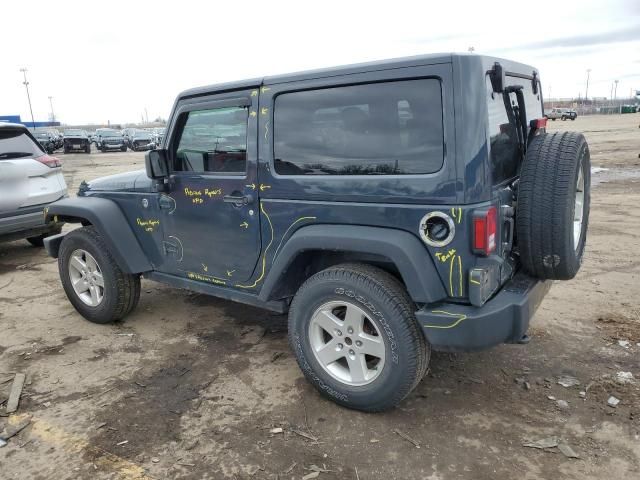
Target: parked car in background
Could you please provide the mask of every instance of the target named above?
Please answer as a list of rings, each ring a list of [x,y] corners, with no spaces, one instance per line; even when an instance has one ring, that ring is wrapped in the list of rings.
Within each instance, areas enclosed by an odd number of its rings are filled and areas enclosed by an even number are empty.
[[[61,132],[56,129],[52,129],[48,131],[51,133],[56,149],[62,148],[63,146],[63,136]]]
[[[55,140],[53,136],[50,132],[46,131],[36,131],[34,134],[35,138],[39,143],[43,149],[47,153],[53,153],[56,149],[56,144]]]
[[[22,124],[0,123],[0,241],[10,241],[25,238],[34,246],[42,246],[44,237],[60,233],[62,224],[55,217],[45,221],[44,211],[49,204],[66,196],[67,190],[59,159],[49,156],[42,147],[41,143]]]
[[[64,131],[64,153],[78,152],[91,153],[91,143],[88,135],[86,131],[79,129],[70,129]]]
[[[117,131],[111,128],[97,128],[92,138],[92,144],[93,142],[100,151],[100,147],[101,135],[105,132],[115,132]]]
[[[129,149],[130,147],[131,149],[131,144],[130,142],[132,134],[134,133],[136,129],[131,127],[122,130],[121,132],[123,136],[125,143]]]
[[[134,151],[143,151],[150,150],[154,144],[152,138],[152,134],[146,130],[135,129],[129,136],[129,143],[128,147]]]
[[[118,150],[126,152],[127,148],[124,139],[123,135],[118,131],[114,130],[104,130],[99,133],[98,138],[98,147],[100,151],[104,153],[104,152],[112,150]]]
[[[153,142],[158,149],[161,145],[165,134],[165,128],[154,128],[152,131],[152,138]]]
[[[568,119],[573,120],[577,119],[577,113],[575,110],[564,108],[554,108],[549,112],[545,113],[545,117],[554,121],[559,118],[564,121]]]

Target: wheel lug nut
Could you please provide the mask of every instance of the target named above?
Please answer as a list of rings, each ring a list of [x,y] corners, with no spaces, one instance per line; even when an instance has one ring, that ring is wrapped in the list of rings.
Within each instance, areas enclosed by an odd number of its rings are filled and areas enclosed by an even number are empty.
[[[339,329],[335,329],[334,332],[336,335],[337,336],[342,336],[342,332]]]
[[[356,346],[358,347],[362,347],[362,342],[358,340],[357,342],[356,340]]]
[[[354,350],[349,350],[349,354],[352,356],[356,355],[355,354]]]
[[[349,334],[353,334],[354,331],[352,327],[349,327],[347,331],[348,331]]]
[[[343,348],[343,344],[339,343],[338,345],[337,343],[337,350],[342,350]]]

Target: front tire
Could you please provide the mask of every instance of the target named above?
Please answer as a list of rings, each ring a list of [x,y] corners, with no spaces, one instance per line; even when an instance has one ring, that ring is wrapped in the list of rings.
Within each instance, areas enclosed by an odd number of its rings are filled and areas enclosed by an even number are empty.
[[[60,246],[58,261],[60,278],[66,294],[75,309],[86,319],[94,323],[105,324],[121,319],[133,310],[138,302],[140,294],[140,276],[124,273],[117,264],[97,230],[91,225],[73,231],[66,235]]]
[[[396,278],[379,268],[361,264],[343,264],[326,269],[309,278],[296,293],[289,312],[289,341],[299,365],[308,381],[314,385],[322,395],[343,406],[369,412],[378,412],[394,407],[412,391],[426,372],[431,349],[419,329],[414,314],[415,308],[405,289]]]

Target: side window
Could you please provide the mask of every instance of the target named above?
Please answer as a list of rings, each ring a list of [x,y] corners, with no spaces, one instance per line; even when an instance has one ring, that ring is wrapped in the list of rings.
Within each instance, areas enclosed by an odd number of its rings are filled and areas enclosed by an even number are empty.
[[[182,131],[178,135],[177,146],[174,153],[174,171],[199,172],[209,172],[240,175],[246,172],[247,130],[248,110],[244,107],[229,107],[216,109],[191,111],[187,115]]]
[[[435,79],[416,80],[379,83],[286,93],[276,97],[274,113],[274,165],[277,173],[283,175],[344,175],[423,174],[436,172],[442,167],[444,154],[442,101],[440,80]]]

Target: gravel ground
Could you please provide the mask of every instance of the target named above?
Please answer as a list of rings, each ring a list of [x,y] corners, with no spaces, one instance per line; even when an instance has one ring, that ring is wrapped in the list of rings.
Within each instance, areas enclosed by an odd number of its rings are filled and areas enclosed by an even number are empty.
[[[83,320],[72,308],[60,286],[56,261],[24,241],[0,244],[0,403],[7,398],[14,372],[28,375],[17,415],[0,416],[0,431],[29,416],[32,423],[0,450],[0,476],[4,479],[95,479],[174,478],[299,479],[318,470],[320,479],[567,479],[640,478],[640,197],[640,113],[620,116],[580,117],[574,122],[550,122],[550,130],[572,129],[584,132],[590,144],[593,165],[610,169],[594,174],[590,228],[583,269],[574,281],[556,282],[535,316],[529,346],[504,345],[482,353],[433,356],[429,374],[406,401],[389,413],[371,415],[347,410],[321,398],[304,379],[286,343],[286,318],[249,307],[144,281],[140,305],[124,322],[100,327]],[[70,191],[75,192],[81,180],[144,167],[144,153],[61,154]],[[542,449],[523,446],[541,440],[562,446]],[[562,375],[576,378],[580,384],[567,387],[557,384]],[[617,372],[630,372],[636,380],[624,384]],[[611,395],[621,400],[615,409],[606,404]],[[567,458],[567,444],[579,458]]]

